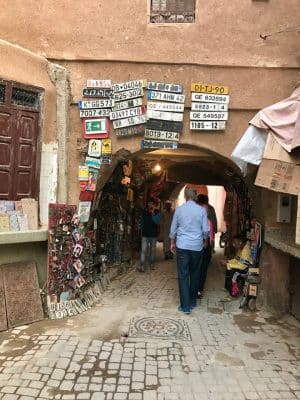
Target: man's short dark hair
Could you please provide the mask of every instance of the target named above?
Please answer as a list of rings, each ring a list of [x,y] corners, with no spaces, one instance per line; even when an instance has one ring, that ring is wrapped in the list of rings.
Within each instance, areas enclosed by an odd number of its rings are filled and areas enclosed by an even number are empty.
[[[208,196],[204,194],[199,194],[197,197],[199,203],[204,204],[208,204]]]

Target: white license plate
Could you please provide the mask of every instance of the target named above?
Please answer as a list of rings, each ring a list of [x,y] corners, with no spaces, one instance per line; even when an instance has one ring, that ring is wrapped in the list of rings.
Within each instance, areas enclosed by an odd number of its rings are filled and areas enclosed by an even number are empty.
[[[228,109],[228,102],[227,104],[211,103],[204,103],[192,102],[191,109],[193,111],[227,111]]]
[[[210,120],[212,121],[225,120],[223,121],[228,120],[228,112],[204,112],[198,111],[200,112],[192,111],[190,113],[190,120]]]
[[[139,89],[135,89],[118,93],[114,93],[113,97],[116,102],[138,97],[142,97],[144,93],[142,88],[137,88]]]
[[[110,116],[111,110],[112,109],[81,109],[80,112],[80,116],[81,118],[90,117],[109,116]]]
[[[155,130],[145,129],[145,138],[150,139],[168,140],[175,141],[179,141],[179,137],[180,137],[178,132],[174,132],[164,131]]]
[[[148,101],[147,106],[147,110],[161,111],[178,112],[183,112],[184,110],[184,104],[179,103],[175,103],[161,102]]]
[[[229,103],[230,96],[228,95],[207,94],[200,93],[192,93],[192,101],[204,102],[213,103]]]
[[[121,83],[114,84],[112,85],[112,89],[114,93],[131,90],[132,89],[142,88],[143,86],[143,80],[132,80],[134,81],[130,81]]]
[[[111,88],[111,80],[104,80],[88,79],[87,82],[87,87],[90,88]]]
[[[105,99],[101,100],[86,100],[88,101],[82,100],[78,102],[78,107],[81,109],[91,109],[96,108],[94,109],[101,108],[108,108],[114,106],[114,100],[110,99]]]
[[[190,129],[193,130],[224,130],[226,127],[226,122],[224,121],[190,121]]]
[[[153,90],[166,92],[181,93],[183,92],[183,86],[178,84],[170,84],[166,83],[154,82],[148,81],[147,84],[147,89],[149,90]]]
[[[114,107],[113,106],[112,111],[119,111],[125,109],[127,109],[133,107],[141,106],[143,101],[144,100],[140,97],[139,97],[137,98],[136,98],[129,100],[116,103]]]
[[[171,121],[175,121],[179,122],[183,121],[183,113],[179,113],[165,112],[161,111],[147,110],[147,116],[150,120],[150,118],[155,119]]]
[[[148,99],[151,100],[159,100],[173,102],[180,103],[184,103],[185,99],[185,95],[169,93],[165,92],[149,91],[148,92]]]
[[[145,106],[140,106],[142,107],[136,107],[123,110],[119,111],[114,111],[110,113],[110,119],[113,120],[119,119],[132,117],[144,114],[146,113],[146,109]]]
[[[147,122],[147,118],[146,115],[142,115],[138,116],[122,119],[117,120],[113,121],[113,127],[116,129],[129,126],[146,123]]]

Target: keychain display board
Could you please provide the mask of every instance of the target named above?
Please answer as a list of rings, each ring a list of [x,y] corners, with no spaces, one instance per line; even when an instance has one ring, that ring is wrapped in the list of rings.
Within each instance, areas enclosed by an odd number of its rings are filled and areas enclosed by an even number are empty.
[[[3,282],[3,290],[5,298],[7,320],[7,324],[9,328],[18,326],[42,320],[44,317],[37,276],[36,265],[34,262],[21,262],[19,263],[15,263],[3,265],[0,268],[2,272]]]

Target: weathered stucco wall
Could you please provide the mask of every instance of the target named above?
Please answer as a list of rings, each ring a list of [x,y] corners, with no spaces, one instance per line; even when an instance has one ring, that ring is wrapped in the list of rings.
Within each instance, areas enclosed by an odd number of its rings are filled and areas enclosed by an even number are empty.
[[[36,0],[27,1],[25,8],[23,0],[3,0],[1,4],[0,27],[0,37],[28,48],[49,58],[64,59],[127,60],[159,62],[208,64],[212,65],[299,66],[298,34],[294,32],[274,34],[265,40],[260,38],[260,34],[267,35],[279,31],[285,31],[299,26],[299,0],[246,1],[236,0],[227,1],[213,0],[196,0],[196,24],[178,24],[169,26],[148,24],[149,0],[91,0],[87,3],[83,1],[61,0],[42,1]]]

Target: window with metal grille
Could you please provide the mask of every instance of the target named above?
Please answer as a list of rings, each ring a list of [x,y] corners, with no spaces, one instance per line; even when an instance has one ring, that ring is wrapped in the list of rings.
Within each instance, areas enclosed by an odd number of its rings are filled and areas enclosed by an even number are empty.
[[[20,88],[13,87],[12,90],[12,99],[11,101],[13,105],[16,105],[26,107],[33,109],[38,109],[39,107],[39,93],[28,90],[27,90]]]
[[[150,23],[195,23],[195,0],[151,0],[150,7],[151,7],[150,14]]]
[[[4,103],[5,101],[5,85],[0,85],[0,103]]]

